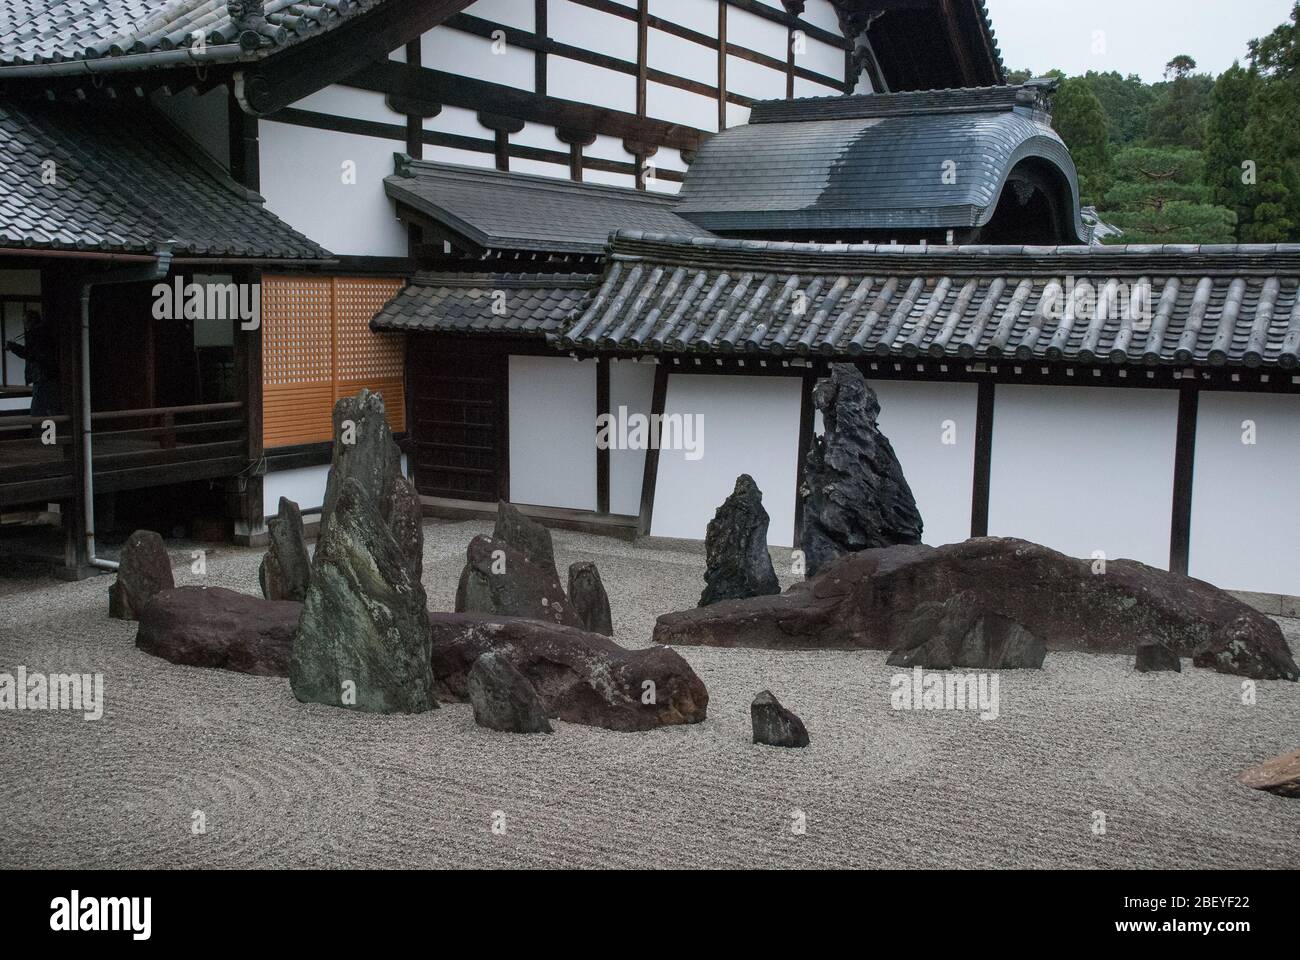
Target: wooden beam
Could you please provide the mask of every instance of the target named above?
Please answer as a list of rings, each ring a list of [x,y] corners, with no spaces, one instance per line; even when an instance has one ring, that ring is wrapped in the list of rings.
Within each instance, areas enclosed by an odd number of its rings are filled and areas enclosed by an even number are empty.
[[[1196,436],[1198,419],[1199,393],[1194,383],[1185,383],[1180,387],[1173,485],[1173,495],[1169,570],[1186,576],[1189,570],[1191,523]]]
[[[800,422],[800,430],[798,442],[794,521],[794,547],[800,550],[802,542],[804,499],[801,494],[801,489],[806,470],[807,457],[813,442],[815,427],[815,415],[814,392],[817,380],[816,374],[810,371],[803,375],[801,387]]]
[[[407,133],[406,142],[406,152],[411,158],[421,159],[423,155],[423,114],[412,111],[407,113],[406,122]],[[421,41],[417,38],[408,42],[405,46],[406,63],[418,68],[421,64]]]
[[[607,442],[603,447],[598,445],[596,455],[597,513],[603,515],[610,513],[611,454],[610,446]],[[598,425],[607,420],[611,412],[610,373],[611,360],[606,356],[597,357],[596,384],[596,408]]]
[[[989,521],[990,486],[995,404],[995,384],[988,380],[981,380],[978,385],[972,500],[971,536],[975,538],[988,537]]]
[[[228,136],[229,168],[232,179],[253,192],[260,191],[260,156],[258,119],[243,112],[232,90],[229,95],[227,107],[228,117]]]
[[[657,446],[651,446],[646,452],[644,464],[638,530],[639,536],[648,536],[651,530],[659,460],[659,450]],[[664,415],[670,368],[666,363],[660,363],[656,365],[651,407],[651,417]]]
[[[939,12],[954,60],[958,67],[964,86],[980,86],[980,78],[970,57],[961,33],[953,0],[939,0]]]
[[[534,92],[541,97],[545,97],[547,93],[548,73],[548,55],[545,48],[545,44],[549,38],[548,21],[548,0],[535,0],[534,6],[535,12],[534,35],[542,43],[542,49],[534,51]]]

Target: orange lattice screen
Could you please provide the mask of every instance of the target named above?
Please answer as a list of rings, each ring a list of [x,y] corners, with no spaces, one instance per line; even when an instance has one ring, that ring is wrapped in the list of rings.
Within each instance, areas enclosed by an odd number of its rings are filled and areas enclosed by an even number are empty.
[[[401,280],[381,278],[262,277],[263,375],[263,440],[266,449],[331,440],[331,415],[335,399],[359,392],[363,387],[383,394],[390,425],[395,432],[405,430],[404,373],[404,339],[401,334],[374,334],[367,325],[383,304],[403,286]]]

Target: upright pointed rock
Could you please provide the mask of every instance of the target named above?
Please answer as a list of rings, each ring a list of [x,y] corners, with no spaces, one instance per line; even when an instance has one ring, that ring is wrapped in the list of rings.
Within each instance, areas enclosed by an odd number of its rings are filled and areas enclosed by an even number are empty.
[[[117,580],[110,588],[109,616],[116,619],[139,620],[151,600],[159,593],[175,587],[170,559],[161,536],[153,531],[139,530],[131,535],[121,551]]]
[[[706,529],[706,586],[699,603],[701,607],[718,602],[780,593],[781,588],[772,564],[767,542],[769,517],[762,504],[762,494],[752,477],[746,474],[738,477],[733,492],[719,508]]]
[[[569,568],[568,589],[569,600],[586,630],[612,637],[614,632],[609,601],[598,568],[593,561],[574,562]]]
[[[839,556],[868,549],[921,543],[923,524],[912,493],[891,444],[876,425],[881,405],[856,365],[833,364],[830,378],[819,382],[814,393],[815,406],[823,413],[825,436],[816,438],[807,458],[800,489],[804,502],[801,544],[809,578]]]
[[[380,713],[419,713],[436,707],[431,660],[431,643],[426,594],[419,580],[412,577],[408,561],[360,480],[350,476],[335,486],[331,516],[319,539],[313,563],[312,578],[294,641],[290,672],[291,688],[299,700]]]
[[[410,578],[418,582],[421,578],[423,545],[420,502],[418,496],[401,472],[401,455],[388,426],[383,397],[364,389],[357,396],[340,399],[335,405],[333,413],[334,442],[332,459],[322,511],[320,528],[322,537],[331,523],[344,481],[351,479],[357,481],[366,497],[376,504],[381,519],[402,552]]]
[[[311,562],[306,543],[303,522],[298,504],[281,496],[277,515],[268,521],[269,546],[259,569],[259,581],[265,599],[276,601],[289,600],[301,602],[305,599],[310,580]]]

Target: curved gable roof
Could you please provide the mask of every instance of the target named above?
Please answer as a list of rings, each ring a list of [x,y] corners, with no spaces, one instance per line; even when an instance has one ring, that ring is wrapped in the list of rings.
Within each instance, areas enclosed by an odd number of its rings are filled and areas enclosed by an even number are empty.
[[[1072,209],[1066,221],[1074,224],[1077,242],[1086,242],[1088,234],[1080,216],[1077,173],[1067,147],[1053,129],[1032,88],[1006,87],[932,93],[819,98],[759,105],[747,126],[730,129],[710,139],[701,149],[686,178],[677,213],[712,231],[742,232],[851,230],[898,231],[980,227],[990,222],[1011,172],[1020,162],[1034,158],[1056,168],[1069,186]]]

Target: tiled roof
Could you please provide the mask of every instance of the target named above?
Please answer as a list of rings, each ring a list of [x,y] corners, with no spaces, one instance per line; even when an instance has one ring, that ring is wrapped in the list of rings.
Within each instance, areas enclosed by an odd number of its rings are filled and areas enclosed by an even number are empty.
[[[645,191],[400,158],[397,174],[385,179],[387,195],[484,249],[581,253],[601,253],[614,230],[633,229],[706,237],[709,233],[676,215],[672,196]]]
[[[219,0],[168,0],[162,3],[145,0],[6,0],[0,7],[0,76],[4,67],[59,63],[175,51],[183,53],[194,46],[194,31],[201,31],[206,49],[188,51],[194,61],[219,62],[258,59],[310,36],[318,35],[383,1],[379,0],[265,0],[265,17],[232,16],[231,7],[238,11],[242,4]],[[244,1],[243,8],[255,8],[260,3]]]
[[[749,124],[721,132],[705,142],[687,174],[676,212],[713,232],[860,230],[866,232],[971,228],[988,224],[1011,172],[1022,161],[1036,159],[1056,167],[1068,183],[1077,241],[1086,242],[1087,230],[1079,218],[1077,172],[1065,144],[1050,126],[1042,88],[1027,86],[807,99],[757,104]]]
[[[421,273],[389,302],[370,323],[374,330],[456,333],[485,333],[545,334],[556,332],[600,280],[598,276],[574,274],[465,274]]]
[[[778,355],[917,357],[1139,365],[1300,366],[1300,245],[1201,247],[930,247],[802,244],[677,238],[628,233],[613,239],[602,285],[559,340],[565,348],[657,352],[760,353]],[[1131,300],[1133,290],[1150,290],[1147,300]]]
[[[152,250],[161,241],[176,240],[174,253],[205,256],[322,259],[330,254],[265,209],[258,198],[230,180],[219,167],[160,116],[149,111],[0,101],[0,246],[128,252]]]

